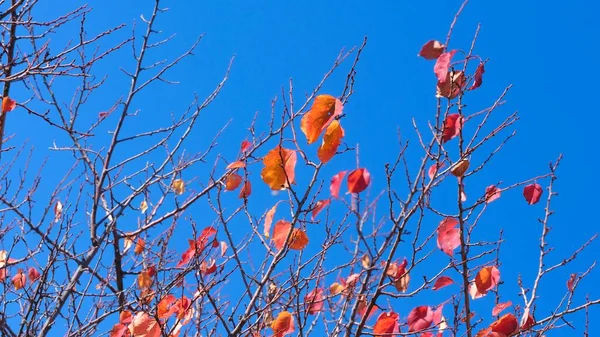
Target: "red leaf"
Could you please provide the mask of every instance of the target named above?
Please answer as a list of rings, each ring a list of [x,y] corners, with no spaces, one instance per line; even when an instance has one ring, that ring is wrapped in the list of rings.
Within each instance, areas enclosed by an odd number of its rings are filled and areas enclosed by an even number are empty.
[[[463,71],[452,71],[447,73],[446,80],[444,81],[438,81],[436,87],[436,97],[439,98],[444,97],[449,99],[453,99],[463,92],[463,90],[466,84],[466,79],[465,75]]]
[[[440,223],[437,230],[438,237],[437,238],[437,245],[442,251],[450,256],[453,254],[453,250],[460,246],[460,232],[459,228],[454,227],[459,223],[457,219],[450,217],[448,217],[443,220]]]
[[[347,178],[348,187],[349,193],[359,193],[363,191],[367,188],[370,183],[371,178],[369,172],[364,168],[360,168],[350,172]]]
[[[506,314],[499,319],[495,322],[489,325],[493,332],[504,334],[506,336],[511,336],[515,332],[516,332],[518,328],[518,324],[517,320],[514,315],[510,314]]]
[[[410,311],[407,321],[409,328],[409,332],[416,332],[424,330],[430,327],[432,323],[433,317],[433,313],[432,309],[428,306],[419,306]]]
[[[339,192],[341,183],[343,179],[347,172],[348,171],[341,171],[332,178],[330,186],[330,192],[332,197],[337,199],[338,197],[339,199]]]
[[[428,60],[433,60],[438,58],[443,53],[445,46],[440,42],[436,40],[430,40],[422,46],[421,50],[418,55]]]
[[[41,275],[37,269],[33,267],[30,267],[28,271],[28,277],[31,283],[32,283],[39,279]]]
[[[485,193],[485,197],[486,203],[490,203],[495,200],[499,198],[501,194],[500,190],[497,187],[493,185],[487,187]]]
[[[323,298],[324,288],[318,288],[313,290],[309,293],[304,298],[306,309],[308,314],[315,314],[323,310],[324,301]]]
[[[444,162],[438,163],[440,164],[435,163],[430,166],[428,170],[428,175],[429,179],[433,179],[436,173],[436,170],[438,173],[440,169],[445,166],[445,164]]]
[[[438,290],[449,285],[453,284],[454,282],[450,277],[444,276],[440,276],[435,282],[432,289],[434,290]]]
[[[329,205],[330,201],[329,199],[324,199],[326,200],[321,200],[317,201],[312,211],[312,219],[314,222],[314,218],[328,205]]]
[[[252,144],[249,141],[245,140],[243,142],[242,140],[241,147],[241,152],[245,152],[249,149]]]
[[[401,278],[406,272],[406,267],[408,262],[406,258],[404,258],[404,260],[400,263],[395,262],[391,262],[386,270],[386,275],[390,277],[394,280],[397,280]],[[386,262],[382,262],[382,266],[386,264]]]
[[[201,233],[197,240],[188,240],[189,248],[183,253],[180,262],[175,266],[178,268],[188,263],[196,254],[196,253],[200,254],[204,249],[208,243],[208,239],[216,234],[216,229],[212,227],[206,227]]]
[[[399,333],[399,322],[398,324],[399,315],[392,311],[388,312],[384,312],[379,315],[373,329],[373,334],[377,337],[390,337],[398,333]]]
[[[567,287],[570,292],[573,292],[574,286],[577,276],[574,272],[572,275],[571,273],[569,280],[567,282]]]
[[[455,49],[450,51],[442,54],[438,57],[436,62],[434,66],[434,72],[439,82],[443,83],[447,80],[447,76],[451,61],[452,57],[454,56],[457,51]]]
[[[521,323],[521,327],[519,327],[523,330],[528,330],[536,324],[534,317],[527,312],[527,309],[526,312],[522,318]]]
[[[242,182],[243,178],[239,175],[235,173],[232,173],[227,176],[225,183],[225,190],[228,191],[233,191],[239,187],[239,186]]]
[[[442,134],[442,143],[446,142],[452,139],[457,136],[460,132],[462,128],[463,124],[463,118],[458,114],[450,114],[445,118]]]
[[[16,101],[13,100],[9,97],[7,96],[3,98],[2,103],[2,113],[6,113],[12,111],[16,106]]]
[[[484,63],[481,62],[478,66],[474,75],[474,80],[472,85],[469,90],[473,90],[476,89],[481,86],[482,82],[482,78],[485,71],[484,67]]]
[[[292,226],[290,222],[284,220],[280,220],[274,225],[273,236],[272,241],[274,242],[276,249],[281,250],[284,246],[289,233],[292,232],[288,241],[289,247],[291,249],[298,250],[302,250],[307,246],[308,242],[308,237],[306,233],[300,229],[296,228],[292,228]]]
[[[512,302],[510,301],[506,301],[508,302],[500,303],[496,304],[493,309],[492,312],[492,316],[496,316],[500,314],[503,310],[512,305]]]
[[[250,181],[246,180],[242,186],[238,197],[241,198],[248,198],[251,194],[252,190]]]
[[[525,187],[523,193],[524,196],[528,204],[532,205],[538,203],[543,193],[543,189],[542,188],[539,184],[531,184],[526,186]]]

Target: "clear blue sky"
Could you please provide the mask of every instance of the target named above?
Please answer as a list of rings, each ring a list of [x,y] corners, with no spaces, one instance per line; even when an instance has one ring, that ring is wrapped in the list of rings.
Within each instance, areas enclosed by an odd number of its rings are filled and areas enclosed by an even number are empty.
[[[292,77],[297,98],[310,92],[330,66],[341,49],[359,45],[365,35],[370,38],[358,68],[356,92],[345,109],[344,125],[348,144],[360,143],[360,160],[373,174],[373,191],[384,187],[383,163],[393,160],[396,153],[396,129],[409,139],[415,139],[410,120],[415,117],[421,126],[434,118],[435,111],[433,63],[416,56],[422,44],[431,39],[445,40],[447,29],[461,1],[283,1],[164,1],[170,11],[157,22],[166,35],[177,33],[170,49],[159,51],[156,60],[182,52],[200,33],[206,33],[195,57],[182,63],[167,78],[182,82],[177,87],[156,86],[145,101],[138,101],[137,106],[149,114],[148,123],[152,123],[152,114],[165,114],[185,108],[195,92],[205,97],[221,78],[232,55],[236,56],[230,79],[221,95],[205,113],[202,126],[210,136],[230,118],[233,122],[220,146],[221,154],[234,156],[242,139],[240,135],[249,124],[255,112],[268,113],[271,100]],[[555,262],[566,256],[599,229],[595,211],[600,183],[594,176],[596,164],[592,144],[600,118],[596,112],[597,84],[595,80],[598,29],[596,13],[600,7],[592,0],[539,2],[511,0],[499,2],[473,0],[466,8],[454,32],[450,48],[467,49],[478,22],[482,24],[476,51],[484,58],[489,58],[482,87],[469,96],[468,109],[478,110],[491,104],[507,85],[514,84],[501,115],[519,110],[518,134],[475,183],[466,187],[477,194],[484,188],[501,180],[504,185],[547,172],[548,162],[564,154],[556,187],[560,194],[553,204],[556,214],[552,220],[551,244],[559,246],[549,258]],[[505,194],[491,205],[487,218],[491,239],[504,227],[507,242],[502,251],[502,278],[507,284],[503,290],[504,298],[520,304],[515,285],[517,274],[522,274],[529,285],[537,264],[537,237],[540,231],[536,218],[543,215],[543,205],[527,206],[519,190]],[[148,16],[153,1],[105,1],[90,1],[94,10],[88,18],[90,35],[120,23],[129,24],[143,13]],[[596,244],[577,261],[545,282],[541,296],[550,299],[539,301],[537,316],[546,316],[552,307],[542,308],[542,304],[551,305],[560,300],[569,272],[583,272],[598,255],[594,254],[600,247]],[[9,133],[17,133],[17,139],[29,138],[42,152],[50,146],[50,140],[43,137],[45,125],[34,121],[32,117],[16,111],[9,118]],[[96,70],[108,72],[110,86],[104,90],[106,99],[96,98],[97,112],[107,109],[124,91],[127,81],[116,68],[121,57],[109,58]],[[254,195],[256,210],[265,210],[277,200],[259,186],[257,166],[254,175],[256,179]],[[325,177],[353,166],[354,158],[348,155],[335,160],[326,171]],[[340,72],[329,81],[322,92],[338,95],[343,87],[344,73]],[[600,274],[596,271],[579,287],[598,299],[600,293],[594,285],[600,281]],[[74,6],[53,3],[49,13]],[[591,336],[600,332],[600,325],[592,320]],[[208,142],[208,138],[196,133],[199,146]],[[397,308],[402,319],[408,314],[409,308]],[[118,37],[126,37],[131,30],[127,28]],[[415,151],[413,160],[422,155]],[[592,316],[600,313],[596,308]]]

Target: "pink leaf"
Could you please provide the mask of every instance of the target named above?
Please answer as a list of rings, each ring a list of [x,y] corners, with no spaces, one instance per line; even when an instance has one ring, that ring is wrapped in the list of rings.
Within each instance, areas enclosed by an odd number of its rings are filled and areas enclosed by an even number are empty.
[[[418,306],[411,311],[408,316],[407,320],[409,328],[409,332],[421,331],[426,329],[430,327],[432,323],[433,319],[433,312],[430,306]]]
[[[492,311],[492,316],[496,316],[500,314],[503,310],[512,305],[512,302],[510,301],[506,301],[508,302],[500,303],[499,303],[495,306],[494,307]]]
[[[485,197],[486,203],[490,203],[495,200],[499,198],[501,194],[500,190],[497,187],[493,185],[487,187],[485,193]]]
[[[438,290],[449,285],[453,284],[454,282],[450,277],[444,276],[440,276],[435,282],[432,289],[434,290]]]
[[[542,187],[538,184],[530,184],[525,187],[523,193],[524,196],[529,205],[532,205],[538,203],[543,193],[543,191]]]
[[[440,169],[445,166],[445,164],[444,162],[438,163],[440,164],[435,163],[430,166],[428,170],[428,175],[429,179],[433,179],[437,171],[439,172]]]
[[[443,53],[445,46],[440,42],[436,40],[430,40],[422,46],[421,50],[418,55],[428,60],[433,60],[438,58]]]
[[[329,199],[324,199],[326,200],[321,200],[317,201],[312,211],[312,219],[314,222],[315,217],[328,205],[329,205],[330,201]]]
[[[447,76],[451,61],[452,57],[454,56],[457,51],[453,50],[442,54],[438,57],[435,65],[434,66],[434,72],[439,82],[443,83],[447,80]]]
[[[440,222],[437,232],[438,235],[437,240],[438,247],[444,252],[450,256],[452,256],[453,250],[460,246],[460,232],[459,228],[454,227],[459,223],[457,219],[450,217],[448,217]]]
[[[463,118],[458,114],[450,114],[445,118],[442,134],[442,142],[446,142],[452,139],[457,136],[460,132],[462,128],[463,124]]]
[[[313,290],[305,296],[305,303],[308,314],[315,314],[322,311],[324,303],[323,296],[324,291],[321,287]]]
[[[569,280],[567,282],[567,287],[570,292],[573,292],[574,286],[577,276],[574,272],[572,275],[571,273]]]
[[[341,171],[332,178],[330,186],[330,192],[332,197],[337,199],[338,197],[339,199],[339,192],[341,183],[343,179],[347,172],[348,171]]]

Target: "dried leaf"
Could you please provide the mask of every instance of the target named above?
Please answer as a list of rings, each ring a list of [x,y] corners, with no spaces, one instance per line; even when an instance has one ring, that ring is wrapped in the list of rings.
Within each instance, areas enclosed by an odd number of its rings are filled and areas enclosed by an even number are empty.
[[[185,188],[185,184],[183,180],[181,179],[177,179],[173,181],[171,186],[174,192],[178,195],[180,195],[184,193]]]
[[[22,269],[19,268],[17,272],[13,277],[11,281],[16,291],[17,290],[24,288],[27,282],[27,278],[25,274]]]
[[[290,183],[295,183],[295,167],[297,159],[296,153],[294,150],[286,149],[278,145],[276,148],[268,152],[266,156],[262,159],[265,166],[261,172],[261,179],[273,190],[282,190],[288,188]]]
[[[301,120],[301,129],[307,138],[308,144],[314,143],[318,138],[323,130],[338,116],[342,114],[343,105],[342,105],[341,101],[330,95],[320,95],[315,98],[311,110],[306,113]]]
[[[445,45],[440,42],[436,40],[430,40],[422,46],[421,50],[418,55],[428,60],[432,60],[436,59],[442,55],[445,48]]]
[[[497,187],[493,185],[487,187],[485,193],[485,197],[486,203],[490,203],[495,200],[499,198],[501,194],[500,190]]]
[[[482,83],[482,78],[485,71],[483,62],[480,62],[480,63],[477,68],[474,75],[474,80],[472,86],[468,89],[470,90],[472,90],[476,89],[480,87]]]
[[[411,279],[409,274],[408,273],[404,273],[399,279],[394,282],[394,285],[397,290],[402,293],[405,293],[408,289],[409,284],[410,280]]]
[[[354,170],[349,173],[347,178],[348,188],[349,193],[359,193],[363,191],[367,188],[370,183],[371,178],[370,177],[370,173],[364,168],[361,168]]]
[[[270,231],[273,219],[278,205],[281,201],[278,201],[275,205],[268,210],[265,216],[265,220],[263,233],[266,239],[267,237],[267,240],[270,236]]]
[[[501,312],[513,304],[511,301],[508,301],[506,302],[496,304],[492,310],[492,316],[498,316]]]
[[[371,266],[371,259],[370,257],[366,252],[361,259],[361,264],[364,269],[369,269]]]
[[[139,255],[143,253],[145,246],[145,242],[143,239],[139,238],[138,239],[136,245],[134,249],[134,251],[135,255]]]
[[[344,130],[340,124],[338,120],[333,120],[327,128],[323,137],[322,143],[318,150],[318,157],[322,163],[326,163],[332,159],[341,143],[341,141],[344,136]]]
[[[567,287],[569,291],[569,292],[573,292],[576,279],[577,279],[577,274],[573,273],[570,276],[569,280],[567,282]]]
[[[62,201],[57,201],[54,208],[55,219],[55,222],[59,222],[62,216],[63,204],[60,202]]]
[[[153,283],[153,281],[147,270],[140,272],[137,279],[138,283],[138,287],[141,289],[145,289],[151,287]]]
[[[464,159],[458,162],[452,166],[450,170],[453,175],[457,177],[461,177],[465,174],[468,169],[470,164],[468,160]]]
[[[16,105],[16,101],[13,100],[9,97],[7,96],[3,98],[2,103],[2,113],[6,113],[11,111],[15,109]]]
[[[446,80],[437,82],[436,91],[436,97],[440,98],[444,97],[449,99],[453,99],[463,92],[463,90],[466,84],[466,79],[465,75],[463,71],[452,71],[447,73]]]
[[[146,200],[144,200],[140,203],[140,207],[139,208],[142,214],[143,214],[147,211],[148,207],[148,204]]]
[[[235,161],[231,163],[225,168],[228,170],[240,168],[242,168],[246,167],[245,162],[241,161]]]

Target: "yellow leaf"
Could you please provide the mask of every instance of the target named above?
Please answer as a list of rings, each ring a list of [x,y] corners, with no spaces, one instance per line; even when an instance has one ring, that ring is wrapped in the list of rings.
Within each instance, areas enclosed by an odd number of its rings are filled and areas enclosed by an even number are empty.
[[[184,193],[185,188],[185,184],[183,180],[181,179],[177,179],[172,182],[172,187],[174,191],[177,195],[180,195]]]

